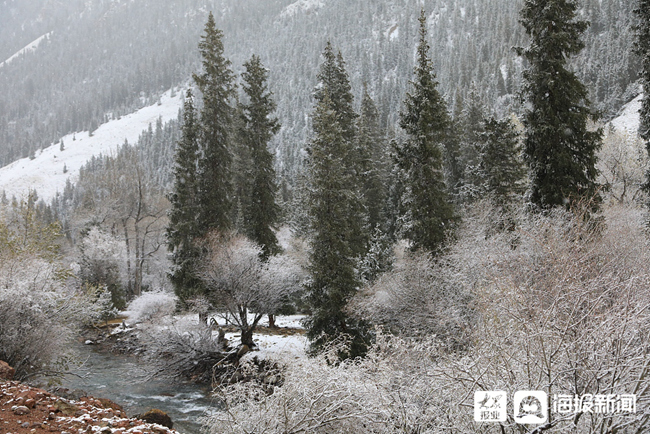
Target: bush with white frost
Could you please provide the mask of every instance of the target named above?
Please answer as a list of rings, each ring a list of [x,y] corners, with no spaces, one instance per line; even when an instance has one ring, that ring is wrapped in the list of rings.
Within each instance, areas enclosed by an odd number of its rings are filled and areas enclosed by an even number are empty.
[[[205,422],[211,433],[241,433],[260,432],[289,434],[300,433],[333,433],[356,432],[362,433],[427,432],[437,426],[450,426],[446,413],[455,409],[450,399],[440,399],[443,391],[430,388],[435,385],[430,372],[440,351],[436,341],[428,338],[419,341],[407,340],[387,335],[378,330],[376,343],[363,359],[351,359],[339,362],[337,354],[342,349],[334,346],[317,357],[288,364],[283,375],[284,383],[269,395],[263,385],[252,383],[242,383],[218,390],[219,395],[224,401],[225,409]]]
[[[410,253],[402,250],[392,270],[383,274],[373,283],[358,294],[348,308],[369,322],[386,327],[394,333],[410,336],[434,336],[448,343],[451,348],[459,348],[466,345],[467,336],[473,317],[473,312],[470,306],[472,298],[470,291],[456,278],[457,266],[452,257],[445,257],[434,260],[429,254],[421,252]]]
[[[641,203],[645,197],[642,187],[646,180],[646,173],[648,169],[648,154],[641,138],[635,133],[631,133],[625,130],[615,130],[611,124],[610,127],[605,129],[602,148],[599,152],[597,168],[599,172],[599,180],[604,186],[604,198],[610,198],[619,203]]]
[[[56,225],[44,225],[37,220],[33,211],[24,206],[12,212],[11,216],[0,219],[0,358],[15,367],[17,379],[25,379],[38,374],[49,374],[56,375],[66,370],[67,348],[76,331],[80,326],[99,320],[106,310],[109,300],[108,295],[94,288],[86,286],[78,287],[71,270],[61,263],[58,244],[59,230]]]
[[[126,313],[131,321],[136,323],[145,322],[151,322],[170,315],[175,311],[178,298],[172,293],[160,290],[156,291],[144,292],[128,304]]]
[[[175,318],[167,317],[166,319],[140,328],[138,338],[145,348],[144,356],[152,370],[152,376],[169,378],[177,380],[188,380],[208,384],[212,381],[213,369],[219,362],[223,362],[227,356],[224,352],[224,344],[217,336],[213,336],[211,328],[207,327],[202,323],[193,321],[188,318]]]
[[[91,227],[77,245],[79,252],[79,277],[89,285],[106,287],[111,295],[111,300],[116,309],[125,309],[125,296],[123,284],[128,278],[124,264],[126,263],[126,246],[122,241],[96,227]]]

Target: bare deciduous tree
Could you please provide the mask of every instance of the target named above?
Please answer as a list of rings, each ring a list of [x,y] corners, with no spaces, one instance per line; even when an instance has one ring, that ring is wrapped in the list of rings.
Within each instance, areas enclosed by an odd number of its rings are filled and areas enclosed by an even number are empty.
[[[98,223],[113,235],[120,236],[125,244],[126,254],[125,260],[127,280],[125,284],[128,298],[140,295],[145,284],[145,275],[147,267],[163,249],[166,242],[165,236],[168,202],[161,190],[145,172],[135,148],[125,145],[115,157],[108,158],[103,162],[104,170],[84,172],[80,182],[80,188],[83,193],[83,200],[77,213],[81,224]]]
[[[603,146],[599,153],[598,167],[603,183],[606,187],[606,194],[619,203],[633,203],[639,201],[641,195],[648,163],[648,156],[641,139],[637,134],[630,134],[629,132],[616,130],[611,127],[605,131]]]
[[[252,338],[253,332],[264,315],[275,313],[291,294],[299,290],[303,274],[301,267],[292,257],[283,254],[272,256],[265,263],[261,259],[261,248],[241,235],[234,235],[224,239],[220,234],[213,233],[209,238],[208,246],[209,252],[205,262],[201,276],[208,289],[207,296],[215,308],[226,311],[241,332],[241,343],[250,347],[255,345]]]

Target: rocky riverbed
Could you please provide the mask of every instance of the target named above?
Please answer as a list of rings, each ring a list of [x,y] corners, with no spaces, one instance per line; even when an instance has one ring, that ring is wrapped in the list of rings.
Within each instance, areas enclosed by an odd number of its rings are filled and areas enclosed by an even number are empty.
[[[0,379],[0,432],[8,434],[46,433],[72,434],[85,433],[118,434],[179,434],[175,430],[157,423],[148,422],[135,418],[129,418],[121,407],[109,400],[90,397],[82,397],[77,400],[69,400],[40,389],[19,382]],[[164,419],[160,418],[161,422],[165,423]]]

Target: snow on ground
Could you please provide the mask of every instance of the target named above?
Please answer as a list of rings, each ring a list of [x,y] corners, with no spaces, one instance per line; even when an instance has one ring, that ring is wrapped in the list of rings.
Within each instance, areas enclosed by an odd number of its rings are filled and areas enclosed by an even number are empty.
[[[49,37],[52,32],[50,32],[44,35],[43,35],[32,42],[5,60],[4,62],[0,63],[0,68],[7,64],[8,64],[20,56],[27,53],[31,51],[35,51],[43,40]]]
[[[101,154],[107,155],[117,150],[126,140],[133,145],[142,133],[161,116],[163,122],[176,118],[183,103],[183,92],[179,91],[173,98],[169,90],[160,98],[160,103],[145,107],[133,113],[108,122],[98,127],[91,136],[87,131],[70,134],[62,138],[65,150],[60,151],[60,143],[55,143],[37,153],[34,159],[25,158],[14,162],[0,169],[0,191],[4,189],[9,199],[13,194],[17,198],[26,197],[30,190],[36,189],[39,197],[48,202],[59,192],[63,191],[68,177],[74,182],[78,176],[79,170],[91,157]],[[65,166],[67,173],[63,172]]]
[[[249,357],[257,357],[263,359],[270,359],[278,361],[288,361],[305,358],[308,342],[307,337],[303,334],[291,334],[285,335],[279,332],[276,334],[270,334],[255,332],[253,338],[258,347],[249,353]],[[290,315],[286,316],[276,316],[275,321],[278,328],[304,329],[301,322],[306,316],[304,315]],[[232,332],[225,335],[232,345],[237,345],[239,341],[240,335],[238,332]],[[266,316],[260,321],[259,325],[264,327],[268,326],[268,317]],[[223,326],[226,324],[224,318],[215,318],[219,325]],[[254,316],[249,314],[251,322]]]
[[[617,131],[629,133],[631,135],[636,135],[638,132],[640,121],[639,111],[641,107],[641,101],[644,94],[641,94],[625,105],[623,107],[620,115],[613,119],[610,123]]]
[[[263,359],[271,359],[282,363],[286,363],[307,358],[308,339],[303,333],[298,332],[283,334],[281,329],[285,328],[303,330],[302,321],[307,315],[289,315],[287,316],[276,316],[276,323],[277,329],[269,334],[256,331],[253,336],[253,340],[258,346],[249,353],[247,357],[257,357]],[[175,315],[172,319],[171,327],[181,330],[186,330],[198,324],[198,314],[185,314],[183,315]],[[136,318],[131,318],[127,310],[119,314],[127,317],[123,324],[127,324],[126,329],[122,324],[115,328],[112,333],[115,334],[133,330]],[[240,332],[226,332],[225,337],[233,347],[240,343]],[[223,317],[215,316],[214,319],[220,327],[228,325]],[[268,317],[266,316],[260,321],[259,325],[264,327],[268,326]],[[216,340],[218,331],[213,329],[213,335]],[[249,313],[249,321],[253,321],[254,315]],[[171,326],[161,324],[157,326],[163,328]]]
[[[302,321],[307,315],[284,315],[282,316],[275,316],[275,325],[280,328],[303,329]],[[229,325],[224,318],[225,317],[219,316],[215,316],[211,318],[216,321],[218,325],[223,326]],[[265,327],[269,326],[268,325],[268,316],[265,315],[259,322],[258,325]],[[255,314],[249,313],[248,318],[249,323],[252,323],[255,317]]]
[[[270,335],[258,334],[253,337],[258,347],[246,355],[249,357],[257,357],[260,359],[264,359],[287,363],[307,358],[307,353],[308,341],[305,335],[300,334],[288,335]],[[225,335],[228,339],[228,334]]]

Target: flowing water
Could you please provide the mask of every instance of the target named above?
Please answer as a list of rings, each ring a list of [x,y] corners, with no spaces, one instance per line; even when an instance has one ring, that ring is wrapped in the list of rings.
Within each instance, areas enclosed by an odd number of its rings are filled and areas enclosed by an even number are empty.
[[[79,345],[78,351],[81,359],[86,361],[83,365],[72,372],[82,377],[68,375],[61,386],[70,389],[80,389],[95,397],[107,398],[121,405],[129,416],[156,408],[168,413],[174,424],[174,429],[185,434],[198,434],[202,431],[200,419],[216,409],[217,403],[209,395],[209,389],[192,384],[176,384],[169,381],[148,379],[146,368],[136,357],[115,355],[110,353],[95,351],[92,346]]]

